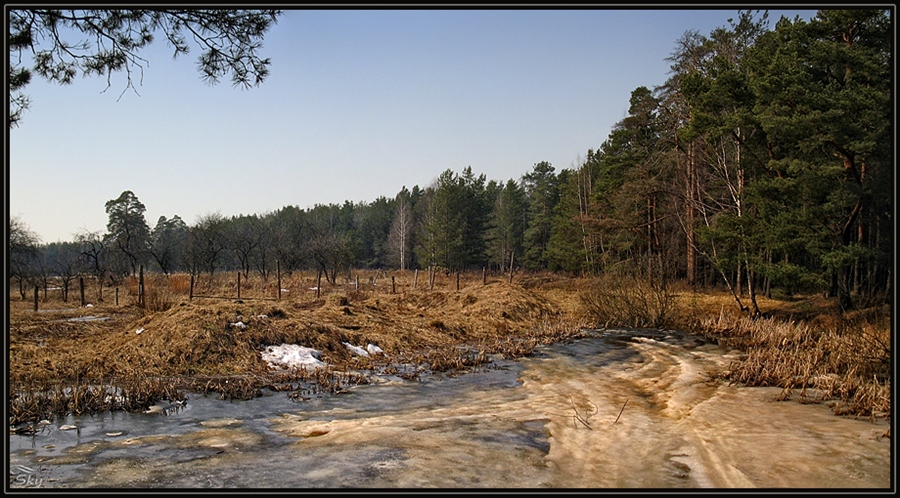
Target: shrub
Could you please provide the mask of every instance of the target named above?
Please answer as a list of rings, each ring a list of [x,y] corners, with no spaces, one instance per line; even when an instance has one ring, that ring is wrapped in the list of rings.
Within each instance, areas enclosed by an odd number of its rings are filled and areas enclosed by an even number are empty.
[[[663,328],[671,325],[676,317],[677,312],[674,293],[662,282],[633,275],[609,276],[595,280],[589,288],[581,294],[581,298],[591,316],[599,327],[608,327],[612,326],[642,328]]]

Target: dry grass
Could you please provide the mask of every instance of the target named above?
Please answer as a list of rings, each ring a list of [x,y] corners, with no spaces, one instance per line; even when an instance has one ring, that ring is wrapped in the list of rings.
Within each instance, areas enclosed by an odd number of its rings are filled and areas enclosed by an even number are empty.
[[[872,318],[859,316],[846,318],[835,326],[824,326],[820,323],[830,319],[784,320],[776,317],[753,320],[743,317],[723,316],[704,319],[698,330],[717,338],[722,343],[746,352],[741,361],[733,365],[722,376],[728,380],[751,386],[777,386],[783,388],[781,399],[789,399],[796,393],[801,403],[829,402],[836,414],[875,417],[890,417],[891,404],[892,360],[889,315]]]
[[[394,274],[363,273],[358,287],[354,278],[315,289],[315,274],[296,274],[281,278],[282,299],[278,300],[276,279],[242,278],[240,300],[234,275],[197,278],[190,298],[190,279],[183,276],[145,276],[144,308],[138,305],[137,285],[132,278],[118,291],[118,305],[114,303],[115,289],[104,289],[104,301],[82,309],[79,302],[50,300],[38,304],[42,311],[35,314],[32,301],[10,300],[10,380],[14,420],[33,420],[54,413],[82,413],[114,408],[143,409],[162,398],[179,398],[184,390],[221,393],[223,397],[240,399],[257,395],[263,386],[282,390],[293,381],[292,390],[330,392],[365,381],[365,376],[347,374],[353,370],[376,369],[401,372],[416,371],[407,365],[423,365],[434,371],[466,369],[488,361],[487,354],[502,354],[512,358],[529,354],[534,347],[576,334],[583,324],[561,311],[562,307],[554,298],[499,277],[486,278],[480,273],[460,276],[458,292],[455,275],[437,275],[433,290],[427,287],[427,274],[404,272]],[[264,345],[298,344],[317,349],[329,367],[317,372],[274,373],[259,357]],[[385,351],[385,356],[358,359],[344,346],[344,342],[365,347],[370,342]],[[123,391],[153,394],[132,397],[116,406],[101,401]],[[61,386],[104,386],[100,392],[67,389]],[[103,321],[73,321],[69,319],[92,316],[109,317]]]
[[[414,379],[423,368],[435,371],[465,371],[485,362],[494,354],[513,358],[528,355],[535,347],[577,335],[582,327],[596,327],[599,320],[585,295],[596,289],[596,281],[549,275],[516,275],[511,285],[505,275],[462,274],[456,289],[457,275],[436,274],[434,289],[429,289],[427,272],[389,272],[362,272],[340,276],[336,284],[317,283],[315,274],[299,273],[266,280],[254,275],[242,279],[239,300],[236,274],[198,277],[192,284],[188,275],[145,276],[144,307],[138,306],[136,278],[127,280],[116,297],[115,289],[105,289],[100,303],[95,285],[87,287],[86,297],[93,307],[81,307],[79,298],[63,303],[59,292],[50,291],[36,313],[30,300],[20,300],[15,292],[10,301],[10,403],[12,423],[36,421],[54,414],[143,409],[162,399],[182,399],[185,391],[218,392],[223,398],[244,399],[258,395],[263,388],[287,391],[299,400],[367,381],[359,372],[372,369]],[[889,414],[890,369],[889,310],[853,317],[839,315],[828,300],[813,298],[784,301],[760,299],[760,307],[772,316],[755,322],[743,321],[730,294],[669,288],[665,297],[667,326],[705,333],[746,351],[745,359],[727,373],[730,380],[751,385],[781,385],[787,395],[798,389],[801,401],[835,399],[837,413]],[[264,345],[298,344],[320,350],[328,368],[314,370],[272,371],[259,357]],[[385,350],[385,356],[362,358],[352,356],[343,342],[365,347],[369,342]],[[107,317],[102,321],[70,321],[89,316]],[[600,325],[623,326],[607,320]]]

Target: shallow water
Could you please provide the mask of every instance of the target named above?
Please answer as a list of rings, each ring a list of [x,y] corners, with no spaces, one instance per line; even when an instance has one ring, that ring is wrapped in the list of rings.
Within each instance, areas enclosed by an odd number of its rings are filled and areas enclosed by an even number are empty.
[[[646,331],[603,331],[589,337],[541,348],[535,355],[514,362],[501,360],[463,375],[424,377],[416,382],[384,377],[376,383],[352,387],[347,393],[294,402],[284,393],[270,393],[254,400],[231,402],[193,394],[184,406],[172,406],[168,414],[114,413],[58,419],[33,436],[10,435],[10,488],[596,488],[601,489],[752,488],[892,488],[889,421],[855,420],[834,416],[826,405],[774,401],[780,388],[742,388],[711,381],[704,372],[729,365],[737,353],[676,332]]]

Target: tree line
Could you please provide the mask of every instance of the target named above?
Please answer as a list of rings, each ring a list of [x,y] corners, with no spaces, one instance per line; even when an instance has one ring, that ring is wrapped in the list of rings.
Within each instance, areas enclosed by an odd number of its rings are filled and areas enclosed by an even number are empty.
[[[490,180],[467,167],[460,172],[445,170],[427,187],[402,188],[393,198],[380,197],[371,202],[319,205],[305,209],[290,205],[273,212],[229,217],[209,213],[188,226],[179,216],[160,217],[151,229],[144,217],[145,208],[131,190],[105,204],[109,219],[106,233],[79,233],[74,241],[42,244],[18,218],[10,221],[10,276],[24,286],[55,276],[66,282],[81,273],[114,279],[136,272],[141,265],[164,273],[235,271],[269,276],[277,263],[282,271],[314,270],[333,283],[341,271],[351,268],[440,268],[452,271],[487,268],[503,271],[516,268],[592,276],[628,271],[662,282],[680,279],[691,286],[727,286],[743,311],[758,315],[757,294],[821,292],[837,298],[846,309],[857,298],[886,298],[891,291],[893,255],[892,21],[884,9],[822,10],[810,21],[782,18],[769,30],[767,11],[744,11],[706,36],[689,30],[675,44],[668,81],[654,88],[641,86],[632,91],[628,112],[597,149],[591,149],[571,167],[558,170],[543,160],[518,179]]]

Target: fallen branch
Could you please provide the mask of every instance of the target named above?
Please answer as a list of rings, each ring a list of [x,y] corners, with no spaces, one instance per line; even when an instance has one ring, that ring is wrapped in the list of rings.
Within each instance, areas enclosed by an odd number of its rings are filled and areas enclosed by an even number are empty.
[[[614,425],[617,423],[623,411],[624,411],[625,405],[627,405],[628,400],[627,398],[621,409],[615,421],[614,420]]]
[[[573,423],[577,430],[577,423],[575,422],[580,422],[586,427],[590,430],[593,430],[589,423],[589,418],[595,414],[599,412],[599,407],[594,403],[589,401],[594,407],[594,411],[590,413],[586,413],[584,417],[580,414],[579,414],[571,395],[569,395],[570,401],[575,412],[573,416]]]

